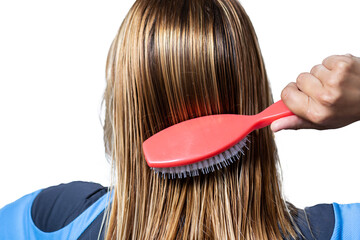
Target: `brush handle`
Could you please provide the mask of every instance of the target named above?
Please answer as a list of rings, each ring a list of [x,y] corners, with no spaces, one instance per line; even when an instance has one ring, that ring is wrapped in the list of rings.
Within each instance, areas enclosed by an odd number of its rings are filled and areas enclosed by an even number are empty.
[[[255,130],[258,129],[265,127],[269,125],[274,121],[281,118],[289,116],[294,115],[286,106],[281,99],[279,101],[273,104],[258,114],[254,115],[256,119],[256,123],[254,127]]]

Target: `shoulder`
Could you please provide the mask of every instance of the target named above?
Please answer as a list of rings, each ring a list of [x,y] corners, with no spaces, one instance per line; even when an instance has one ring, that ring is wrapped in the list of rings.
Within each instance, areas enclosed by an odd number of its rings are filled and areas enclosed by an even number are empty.
[[[360,214],[360,203],[344,204],[333,203],[331,204],[320,204],[302,209],[298,209],[296,216],[294,216],[295,221],[305,239],[327,240],[350,239],[358,239],[360,235]]]
[[[344,204],[333,203],[335,219],[334,234],[333,232],[332,240],[339,239],[359,239],[360,233],[360,203]]]
[[[34,200],[31,209],[31,215],[34,222],[37,227],[45,232],[52,232],[60,229],[67,225],[71,222],[108,191],[107,189],[99,184],[88,182],[81,182],[77,181],[66,184],[61,184],[57,186],[50,187],[41,191]]]
[[[108,195],[108,188],[101,186],[100,184],[88,182],[80,182],[78,181],[65,184],[61,184],[31,193],[16,201],[6,206],[0,210],[0,223],[7,222],[7,226],[0,227],[0,238],[4,234],[16,234],[23,240],[22,235],[32,234],[34,239],[43,234],[63,234],[60,236],[68,236],[77,234],[77,238],[82,239],[82,236],[86,236],[86,239],[97,239],[102,220],[104,209],[107,205]],[[18,228],[25,232],[19,234]],[[9,229],[14,228],[13,233]],[[14,226],[17,226],[16,232]]]
[[[333,208],[333,204],[318,204],[313,206],[302,209],[298,209],[297,213],[294,217],[294,219],[302,235],[304,235],[299,239],[307,239],[326,240],[330,240],[334,230],[335,222],[335,217]]]

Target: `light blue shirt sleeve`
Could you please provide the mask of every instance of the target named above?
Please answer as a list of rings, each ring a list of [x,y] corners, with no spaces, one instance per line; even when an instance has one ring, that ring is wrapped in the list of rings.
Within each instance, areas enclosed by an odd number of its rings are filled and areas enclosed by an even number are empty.
[[[333,207],[335,216],[335,224],[333,234],[330,240],[360,240],[360,203],[348,204],[341,204],[333,203]]]
[[[43,232],[35,225],[31,215],[31,210],[32,204],[37,195],[42,191],[39,190],[30,194],[29,194],[6,206],[0,210],[0,240],[57,240],[61,239],[72,240],[76,240],[92,222],[105,208],[112,201],[112,197],[109,192],[103,196],[89,207],[69,224],[60,230],[53,232]]]

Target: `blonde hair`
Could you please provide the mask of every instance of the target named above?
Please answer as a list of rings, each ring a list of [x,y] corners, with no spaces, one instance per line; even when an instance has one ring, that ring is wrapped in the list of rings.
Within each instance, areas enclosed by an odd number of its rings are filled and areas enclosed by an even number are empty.
[[[104,96],[106,107],[104,134],[106,152],[111,160],[114,171],[114,196],[107,228],[107,239],[278,239],[285,237],[296,237],[288,206],[282,197],[276,147],[272,133],[268,128],[257,130],[249,135],[248,151],[240,160],[228,167],[206,175],[183,179],[164,179],[155,174],[147,165],[142,150],[142,142],[154,134],[167,127],[188,119],[211,114],[257,114],[273,102],[263,61],[255,32],[246,13],[237,0],[137,0],[126,16],[109,50],[106,69],[107,86]],[[288,205],[294,211],[293,205]]]

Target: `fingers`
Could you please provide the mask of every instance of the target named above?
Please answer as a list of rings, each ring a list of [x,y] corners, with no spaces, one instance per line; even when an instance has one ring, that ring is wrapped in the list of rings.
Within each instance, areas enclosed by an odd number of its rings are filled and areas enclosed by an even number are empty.
[[[318,96],[320,91],[323,91],[323,85],[321,81],[311,73],[301,73],[298,77],[296,81],[296,85],[299,90],[305,94],[315,100],[317,96]],[[317,70],[316,74],[319,75],[326,75],[326,71],[325,73],[320,70]]]
[[[305,120],[297,116],[293,115],[288,117],[282,118],[273,122],[270,127],[273,132],[277,132],[284,129],[295,129],[293,130],[302,129],[310,129],[317,128],[317,126],[308,121]]]
[[[271,126],[274,131],[278,131],[282,129],[291,129],[306,128],[325,129],[342,127],[360,119],[360,87],[360,58],[348,54],[346,55],[335,55],[328,57],[320,64],[313,67],[309,73],[303,73],[298,76],[295,83],[291,83],[286,86],[282,92],[281,98],[285,104],[298,118],[294,117],[277,121]]]
[[[321,101],[329,95],[321,93],[322,89],[318,89],[319,93],[318,94],[320,97],[315,98],[315,100],[310,96],[303,92],[298,88],[296,83],[289,83],[284,89],[281,96],[283,101],[288,108],[296,115],[305,120],[313,123],[313,128],[320,129],[321,124],[328,115],[328,111],[322,107]]]
[[[298,88],[296,83],[292,82],[287,85],[283,90],[281,94],[281,97],[286,106],[291,110],[294,114],[303,118],[306,118],[309,107],[310,101],[310,97],[303,92]]]
[[[333,55],[328,57],[324,59],[322,63],[326,68],[330,70],[339,69],[347,68],[349,64],[351,64],[353,60],[353,56],[350,54],[346,54],[348,55]]]
[[[311,74],[318,79],[321,83],[323,86],[323,82],[331,76],[331,71],[322,64],[317,64],[319,65],[316,65],[311,69],[310,74]]]

